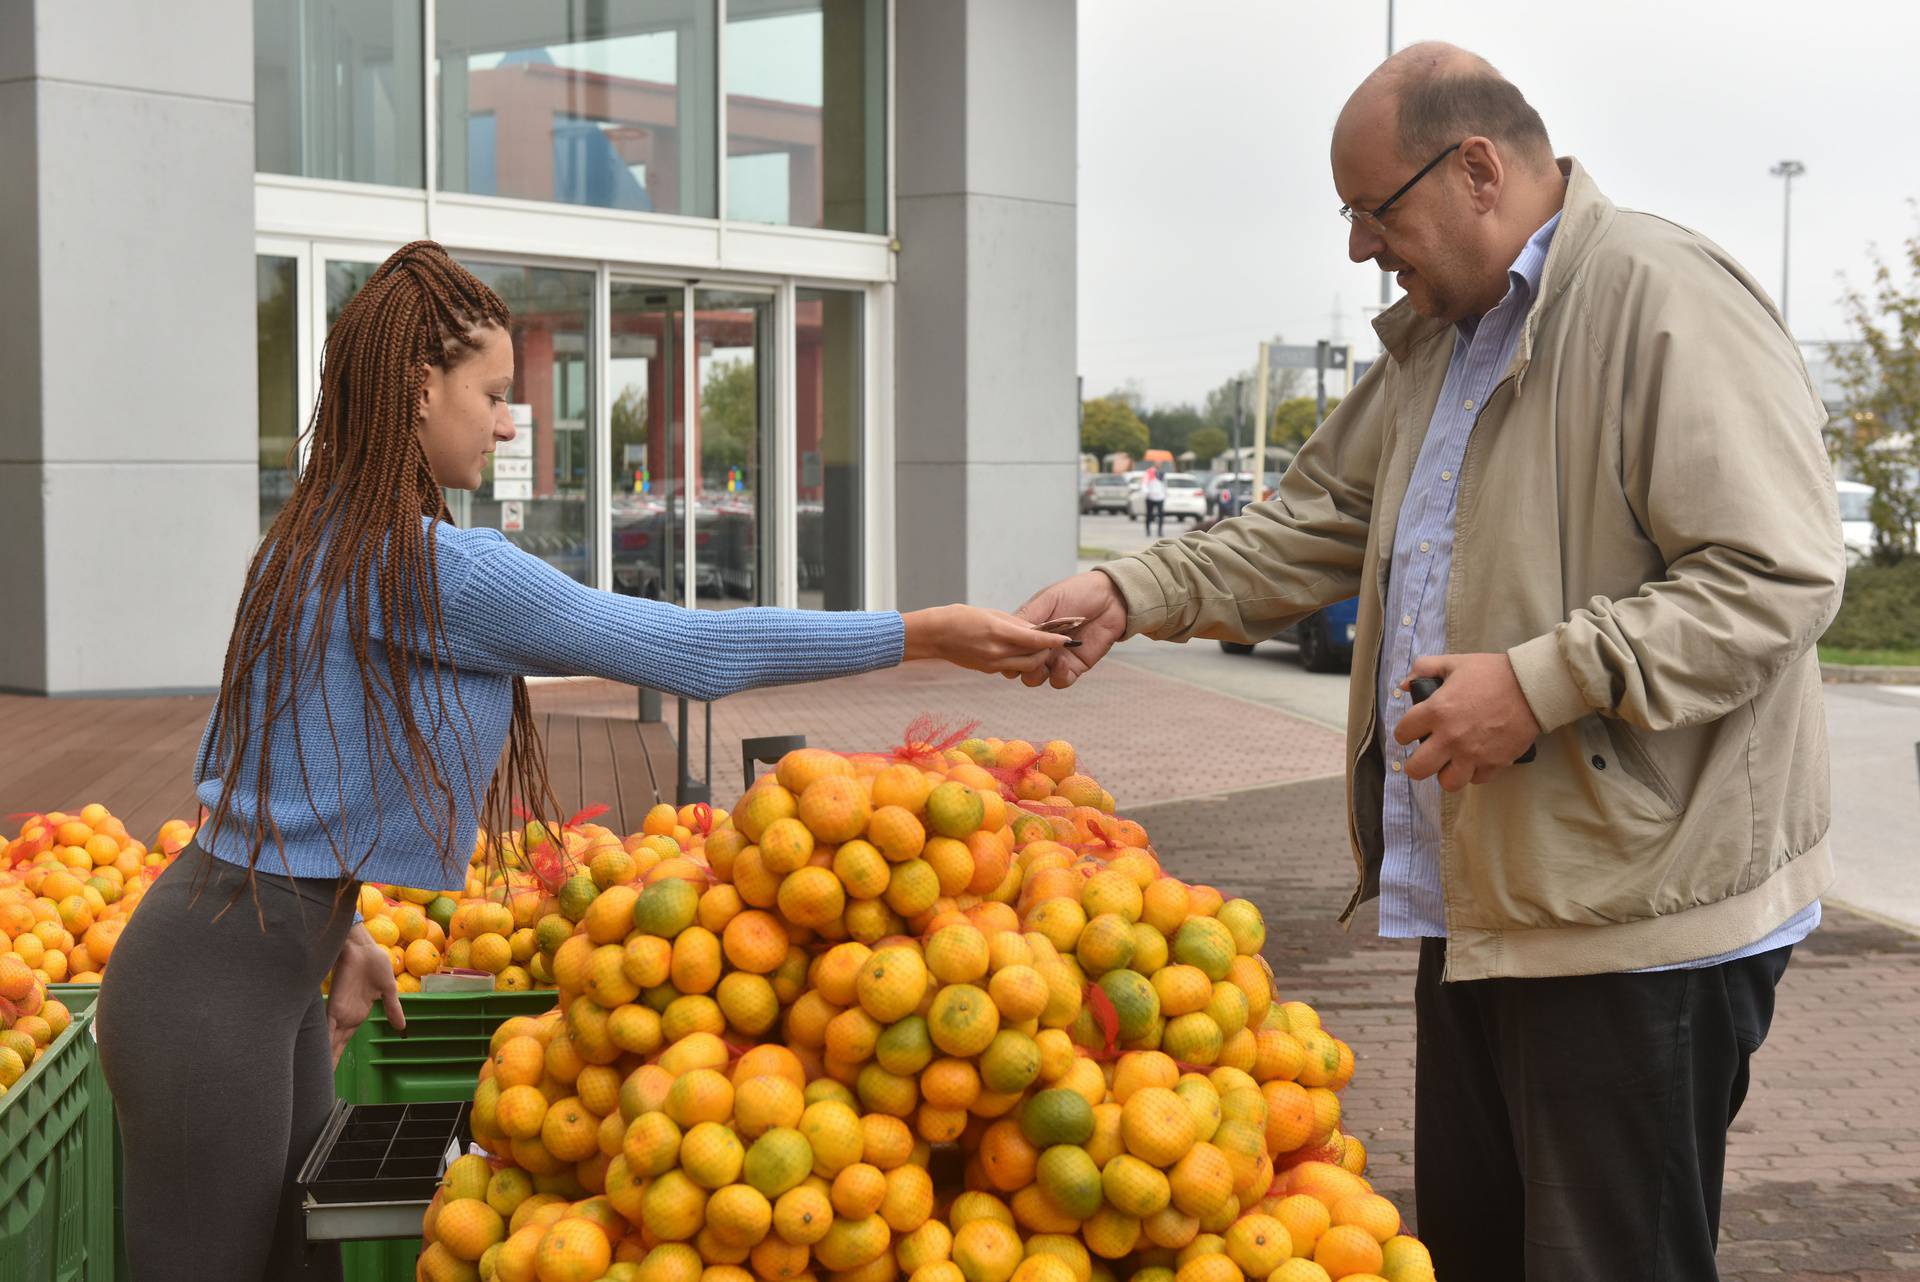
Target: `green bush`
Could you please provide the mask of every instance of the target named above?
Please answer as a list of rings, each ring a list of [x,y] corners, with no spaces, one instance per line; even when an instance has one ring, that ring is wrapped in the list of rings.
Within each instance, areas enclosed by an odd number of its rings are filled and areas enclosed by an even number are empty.
[[[1891,566],[1864,564],[1849,570],[1839,614],[1820,641],[1823,646],[1855,650],[1920,650],[1920,556],[1910,556]]]

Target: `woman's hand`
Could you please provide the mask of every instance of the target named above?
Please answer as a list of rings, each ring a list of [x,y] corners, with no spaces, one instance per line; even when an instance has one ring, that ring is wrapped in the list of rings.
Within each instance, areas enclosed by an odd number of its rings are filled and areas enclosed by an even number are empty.
[[[903,616],[906,629],[905,659],[939,658],[968,669],[1012,675],[1046,671],[1050,660],[1072,644],[1067,636],[1045,632],[1005,612],[964,605],[952,605],[911,612]]]
[[[406,1026],[389,952],[372,938],[362,923],[351,929],[333,966],[327,1008],[332,1058],[336,1066],[348,1042],[369,1013],[376,998],[383,1004],[388,1020],[399,1031]]]

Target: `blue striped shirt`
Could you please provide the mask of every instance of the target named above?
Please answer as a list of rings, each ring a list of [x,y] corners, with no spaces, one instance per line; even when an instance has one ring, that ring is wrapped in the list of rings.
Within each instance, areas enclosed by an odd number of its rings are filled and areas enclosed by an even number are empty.
[[[1388,938],[1443,937],[1447,934],[1441,873],[1442,789],[1436,777],[1414,782],[1403,770],[1415,747],[1397,744],[1393,733],[1412,703],[1400,687],[1419,657],[1447,653],[1446,599],[1455,537],[1456,500],[1462,459],[1478,414],[1513,362],[1561,215],[1557,213],[1531,237],[1508,271],[1509,291],[1485,316],[1460,321],[1449,367],[1401,507],[1389,569],[1378,679],[1381,745],[1388,765],[1383,800],[1384,856],[1380,876],[1380,934]],[[1798,942],[1819,925],[1820,903],[1816,900],[1769,936],[1745,948],[1682,965],[1707,966]]]
[[[263,731],[271,747],[268,809],[285,841],[284,861],[269,834],[260,854],[261,871],[299,877],[338,877],[341,855],[362,880],[425,888],[460,887],[485,795],[510,729],[513,678],[520,675],[593,675],[705,701],[754,687],[843,676],[895,665],[903,658],[904,626],[899,614],[748,608],[722,612],[699,611],[587,589],[490,529],[463,530],[435,524],[444,655],[458,671],[457,701],[450,677],[418,674],[412,694],[414,717],[452,794],[453,822],[414,779],[422,816],[409,796],[410,757],[389,696],[378,692],[397,762],[369,743],[377,740],[341,603],[321,656],[302,651],[298,723],[282,710]],[[257,813],[258,747],[239,764],[228,824],[217,835],[203,828],[199,839],[210,855],[245,864]],[[224,782],[202,775],[195,780],[200,802],[217,807]],[[254,746],[261,742],[264,722],[257,683],[250,715]],[[441,837],[450,825],[458,867],[442,866]],[[382,620],[371,622],[381,673]],[[310,607],[301,632],[312,637],[318,610]]]

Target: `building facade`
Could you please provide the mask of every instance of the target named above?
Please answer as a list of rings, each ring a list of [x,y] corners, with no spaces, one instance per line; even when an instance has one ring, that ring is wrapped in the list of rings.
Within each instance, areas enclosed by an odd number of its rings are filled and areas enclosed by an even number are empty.
[[[293,487],[328,325],[377,263],[407,240],[438,239],[512,308],[517,439],[498,452],[479,491],[448,496],[456,522],[491,527],[585,584],[697,607],[907,608],[960,598],[1005,607],[1073,566],[1077,445],[1074,363],[1074,10],[1071,0],[199,0],[191,7],[0,0],[0,171],[26,178],[0,191],[0,375],[16,394],[0,426],[1,688],[62,694],[204,689],[214,686],[249,554]]]

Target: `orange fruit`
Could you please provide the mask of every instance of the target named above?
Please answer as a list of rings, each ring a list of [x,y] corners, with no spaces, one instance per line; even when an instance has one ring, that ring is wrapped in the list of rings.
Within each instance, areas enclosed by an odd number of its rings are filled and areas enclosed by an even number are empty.
[[[890,1171],[907,1162],[913,1156],[914,1140],[912,1132],[900,1118],[883,1114],[870,1113],[860,1118],[863,1160],[883,1171]]]
[[[789,938],[786,930],[772,914],[757,909],[741,912],[727,922],[722,938],[723,948],[727,961],[739,969],[766,975],[776,969],[785,958],[789,949]]]
[[[535,1270],[539,1282],[593,1282],[606,1272],[612,1260],[612,1249],[606,1236],[593,1220],[582,1217],[569,1217],[558,1220],[543,1234],[535,1253]]]
[[[518,1085],[501,1091],[495,1111],[496,1122],[502,1133],[511,1139],[530,1139],[540,1134],[549,1103],[546,1096],[535,1085]]]
[[[1375,1241],[1383,1244],[1401,1232],[1401,1215],[1389,1199],[1374,1193],[1353,1194],[1342,1199],[1331,1208],[1331,1224],[1336,1227],[1349,1225],[1359,1227],[1369,1233]]]
[[[823,927],[840,917],[846,906],[846,889],[830,868],[809,865],[791,872],[780,883],[776,898],[776,904],[781,915],[794,924],[811,928]]]
[[[804,1091],[806,1083],[805,1069],[798,1057],[790,1050],[780,1045],[768,1044],[751,1048],[734,1064],[733,1078],[737,1086],[754,1077],[765,1075],[783,1077]]]
[[[1337,1279],[1359,1274],[1378,1274],[1384,1263],[1381,1245],[1366,1229],[1353,1225],[1335,1225],[1324,1232],[1315,1244],[1312,1259],[1324,1268],[1331,1277]]]
[[[978,1154],[983,1172],[991,1186],[1003,1192],[1011,1192],[1032,1183],[1039,1155],[1039,1149],[1025,1137],[1018,1120],[1004,1118],[991,1124],[981,1136]]]
[[[903,1235],[913,1233],[930,1222],[935,1200],[934,1184],[926,1168],[912,1163],[906,1163],[886,1172],[886,1190],[878,1211],[895,1234]]]
[[[908,946],[892,946],[875,951],[857,973],[855,988],[861,1007],[876,1020],[884,1024],[890,1024],[917,1010],[928,987],[928,970],[918,951]]]
[[[866,784],[857,779],[842,775],[827,775],[808,784],[799,796],[798,817],[820,840],[837,843],[859,837],[866,827],[872,811]]]
[[[1273,1203],[1272,1213],[1289,1231],[1294,1252],[1297,1256],[1310,1257],[1319,1238],[1331,1225],[1331,1212],[1320,1199],[1304,1194],[1291,1194]]]
[[[899,763],[886,766],[872,777],[872,799],[876,807],[892,807],[904,810],[910,815],[918,811],[925,805],[931,786],[925,773],[913,764]]]
[[[579,1162],[592,1156],[599,1151],[598,1131],[599,1119],[575,1096],[568,1096],[550,1104],[543,1118],[540,1131],[541,1142],[548,1151],[563,1162]]]
[[[898,805],[882,805],[871,814],[866,837],[888,863],[897,864],[921,857],[927,841],[927,833],[919,818],[910,810]]]
[[[836,1174],[832,1183],[830,1197],[836,1216],[856,1220],[863,1219],[878,1212],[886,1193],[887,1177],[880,1169],[865,1161],[847,1166]]]
[[[461,1260],[477,1261],[488,1248],[505,1240],[505,1221],[499,1212],[483,1200],[463,1197],[451,1200],[442,1205],[436,1218],[434,1235],[438,1242]]]

